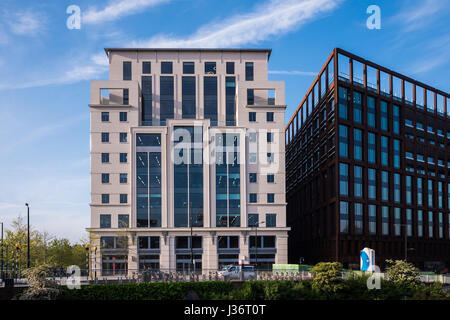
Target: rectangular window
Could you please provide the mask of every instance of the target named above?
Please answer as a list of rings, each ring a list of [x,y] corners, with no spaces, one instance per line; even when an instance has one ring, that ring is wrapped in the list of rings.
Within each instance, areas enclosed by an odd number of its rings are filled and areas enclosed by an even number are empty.
[[[406,195],[406,203],[407,205],[411,205],[412,203],[412,177],[410,176],[406,176],[405,180],[406,182],[406,189],[405,187]]]
[[[109,194],[103,194],[101,195],[102,203],[103,204],[108,204],[109,202]]]
[[[153,93],[152,84],[152,76],[142,76],[141,80],[142,84],[141,96],[142,106],[142,112],[141,117],[143,125],[152,125],[152,110],[153,100],[152,91]],[[161,117],[164,113],[164,107],[162,99],[161,102]],[[161,76],[161,87],[164,83]]]
[[[430,211],[428,213],[428,236],[429,238],[433,238],[434,234],[434,230],[433,217],[433,213],[434,212]]]
[[[129,215],[127,214],[119,214],[118,217],[118,228],[129,228]]]
[[[354,91],[353,94],[353,119],[355,123],[362,123],[362,97],[361,93]]]
[[[394,235],[396,236],[400,236],[401,234],[401,212],[400,208],[395,207],[394,210]]]
[[[339,95],[339,101],[338,112],[339,118],[347,120],[348,118],[348,101],[347,103],[348,98],[348,94],[347,89],[343,87],[339,87],[338,93]]]
[[[438,236],[441,240],[443,237],[443,214],[444,213],[440,212],[438,214]]]
[[[423,205],[423,182],[422,178],[418,177],[417,180],[417,204],[421,206]]]
[[[256,112],[249,112],[249,122],[255,122],[256,120]]]
[[[363,210],[363,204],[361,203],[355,203],[354,206],[354,220],[355,234],[360,235],[364,234],[363,233],[363,227],[364,223],[363,219],[364,215]]]
[[[109,112],[101,112],[101,121],[104,122],[109,122]]]
[[[399,169],[400,167],[400,140],[396,139],[394,139],[394,160],[394,168]]]
[[[145,74],[150,74],[151,72],[151,62],[147,61],[143,61],[142,64],[142,73]]]
[[[229,74],[234,74],[235,72],[235,63],[233,62],[226,62],[226,73]]]
[[[127,112],[120,112],[119,118],[120,122],[126,122],[127,120]]]
[[[132,78],[132,76],[131,61],[123,61],[123,80],[131,80]]]
[[[362,161],[363,159],[363,145],[362,130],[354,128],[354,158],[355,160]]]
[[[120,183],[127,183],[127,173],[120,173]]]
[[[434,196],[433,191],[434,187],[433,186],[433,180],[428,180],[428,190],[427,194],[428,198],[428,207],[432,208],[434,204],[433,197]]]
[[[252,183],[256,183],[257,181],[257,174],[255,173],[249,173],[249,182]]]
[[[340,233],[347,233],[350,231],[348,230],[349,224],[349,204],[348,202],[340,201]]]
[[[245,65],[245,80],[248,81],[253,81],[254,79],[254,66],[253,62],[246,62]]]
[[[389,138],[385,136],[381,136],[381,165],[384,166],[389,166]]]
[[[376,135],[373,133],[368,132],[368,162],[371,163],[376,163]]]
[[[267,112],[266,115],[266,121],[269,122],[273,122],[274,120],[274,112]]]
[[[274,183],[274,174],[267,174],[267,183]]]
[[[381,174],[381,200],[384,201],[389,201],[389,172],[385,171],[382,171]]]
[[[111,215],[109,214],[100,214],[100,228],[111,228]]]
[[[196,92],[195,77],[185,76],[187,77],[182,77],[182,119],[195,119],[196,115]]]
[[[268,193],[267,196],[267,203],[274,203],[275,201],[274,202],[275,198],[275,195],[272,193]]]
[[[127,133],[121,132],[120,135],[120,142],[123,143],[127,142]]]
[[[347,158],[348,156],[348,145],[349,141],[348,132],[348,127],[344,125],[339,125],[339,156],[343,158]]]
[[[267,162],[270,163],[274,163],[274,154],[272,153],[267,153]]]
[[[382,235],[386,236],[389,235],[389,222],[390,218],[389,217],[389,207],[385,206],[382,206]]]
[[[247,105],[254,105],[255,101],[254,96],[254,89],[247,89]]]
[[[423,237],[423,212],[422,210],[418,210],[417,213],[418,228],[417,233],[418,231],[418,237]]]
[[[346,196],[350,195],[348,194],[349,190],[348,185],[349,174],[348,169],[348,164],[342,163],[340,163],[339,166],[339,177],[340,195],[342,196]]]
[[[127,161],[127,153],[120,153],[120,162],[122,163],[126,163]]]
[[[205,75],[204,80],[204,119],[211,119],[211,125],[216,127],[218,119],[218,100],[217,81],[217,77],[206,77]]]
[[[272,143],[273,141],[273,133],[269,132],[267,134],[267,141],[268,143]]]
[[[376,174],[376,169],[373,169],[369,168],[368,171],[368,198],[371,200],[376,200],[377,181]]]
[[[161,76],[160,79],[160,115],[161,125],[165,125],[167,119],[174,119],[174,76]]]
[[[216,74],[216,62],[205,62],[205,74]]]
[[[257,194],[255,193],[250,193],[249,197],[250,201],[250,203],[256,203],[257,201]]]
[[[443,208],[443,183],[440,181],[438,181],[438,193],[437,191],[438,199],[438,208],[441,209]]]
[[[354,166],[354,197],[357,198],[363,198],[363,168],[360,166]]]
[[[226,77],[226,85],[225,89],[226,97],[226,125],[229,126],[234,126],[235,124],[235,98],[236,88],[235,77]]]
[[[194,74],[195,72],[195,66],[194,62],[183,62],[183,74]]]
[[[376,235],[377,231],[377,209],[376,205],[368,205],[369,226],[369,234],[372,235]]]
[[[172,62],[161,62],[161,74],[172,74],[173,72],[173,66]]]
[[[397,173],[394,173],[394,202],[399,203],[401,202],[401,175]]]
[[[109,133],[105,132],[102,132],[101,137],[102,144],[103,143],[108,143],[109,141]]]
[[[380,106],[380,120],[381,118],[380,126],[381,130],[388,131],[388,103],[384,101],[381,101]]]
[[[127,194],[120,194],[120,203],[125,204],[127,203]]]
[[[109,181],[109,174],[107,173],[102,173],[101,178],[102,183],[109,183],[110,179]]]
[[[129,89],[123,89],[123,100],[122,104],[124,105],[128,105],[129,103]]]
[[[394,134],[400,134],[400,124],[399,126],[400,120],[400,110],[399,106],[395,105],[393,105],[393,130]]]
[[[406,209],[406,218],[407,232],[407,236],[410,237],[412,236],[413,232],[413,228],[412,213],[412,209]]]
[[[367,99],[367,106],[368,104],[367,113],[367,124],[369,127],[376,128],[376,102],[375,98],[368,96]]]
[[[109,163],[109,153],[102,153],[101,155],[102,163]]]
[[[251,227],[257,227],[259,224],[259,215],[257,214],[248,214],[248,226]]]
[[[266,214],[266,227],[276,227],[276,214]]]

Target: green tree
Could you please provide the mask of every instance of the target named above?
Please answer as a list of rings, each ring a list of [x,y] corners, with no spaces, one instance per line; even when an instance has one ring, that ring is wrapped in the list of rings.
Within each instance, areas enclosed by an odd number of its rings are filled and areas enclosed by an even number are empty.
[[[338,262],[319,262],[311,269],[314,274],[314,278],[312,284],[312,288],[317,291],[321,292],[327,295],[334,294],[343,288],[343,283],[341,269],[342,271],[342,264]]]
[[[420,276],[419,271],[414,265],[403,260],[391,260],[387,259],[386,262],[388,266],[386,269],[387,273],[388,280],[398,284],[411,285],[415,286],[420,284]]]

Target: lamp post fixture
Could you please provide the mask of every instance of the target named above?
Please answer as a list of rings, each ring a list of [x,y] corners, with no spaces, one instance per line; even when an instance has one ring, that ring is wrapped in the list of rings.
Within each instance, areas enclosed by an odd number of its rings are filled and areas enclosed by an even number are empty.
[[[260,224],[264,224],[266,222],[264,221],[260,221],[262,222],[257,222],[254,224],[255,230],[255,266],[256,264],[255,269],[256,271],[258,267],[258,237],[257,233],[258,227]]]
[[[86,255],[86,260],[87,276],[87,281],[89,278],[89,244],[87,244],[85,245]]]
[[[29,211],[30,213],[29,205],[30,204],[26,203],[25,204],[27,208],[27,268],[30,268],[30,218]]]
[[[94,255],[94,277],[95,281],[97,279],[96,274],[96,255],[97,247],[95,246],[93,247]]]
[[[20,248],[20,244],[18,243],[17,242],[15,246],[16,250],[16,268],[15,266],[16,272],[16,278],[18,278],[20,269],[20,261],[19,256]]]

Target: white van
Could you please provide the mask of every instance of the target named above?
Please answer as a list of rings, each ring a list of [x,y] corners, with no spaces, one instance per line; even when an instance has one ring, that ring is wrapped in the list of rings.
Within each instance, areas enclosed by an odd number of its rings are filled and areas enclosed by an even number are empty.
[[[255,267],[252,265],[228,265],[221,268],[223,269],[218,272],[219,277],[223,277],[223,279],[227,281],[230,280],[241,280],[239,279],[248,280],[252,280],[256,279],[256,274]],[[243,274],[243,278],[241,278],[241,267]]]

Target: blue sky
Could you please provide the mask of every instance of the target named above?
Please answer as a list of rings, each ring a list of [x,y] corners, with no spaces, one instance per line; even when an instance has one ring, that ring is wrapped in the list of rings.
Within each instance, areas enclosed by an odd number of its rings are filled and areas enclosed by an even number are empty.
[[[39,1],[3,0],[0,9],[0,167],[0,220],[8,227],[13,219],[19,215],[26,216],[25,201],[30,203],[32,224],[40,230],[76,241],[85,235],[85,229],[90,223],[89,104],[89,80],[107,79],[107,67],[103,47],[218,47],[273,48],[269,66],[271,80],[286,81],[287,122],[334,47],[339,47],[442,90],[450,92],[450,0],[400,0],[396,1],[336,0],[241,1],[220,0],[125,0],[96,1],[90,0],[45,0]],[[367,7],[374,4],[381,8],[381,30],[370,30],[366,27]],[[81,30],[68,30],[66,7],[77,4],[81,10]]]

